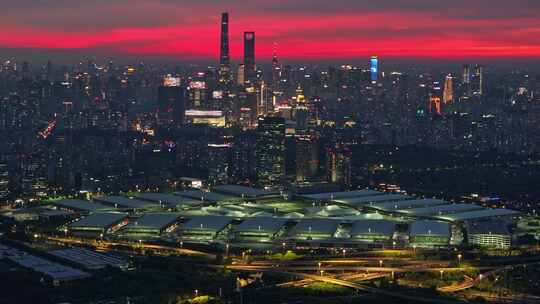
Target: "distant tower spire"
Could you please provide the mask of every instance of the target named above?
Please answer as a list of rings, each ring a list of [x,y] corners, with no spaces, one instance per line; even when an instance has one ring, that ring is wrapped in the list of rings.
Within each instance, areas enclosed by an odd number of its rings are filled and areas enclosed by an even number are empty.
[[[221,19],[221,30],[220,53],[220,59],[219,78],[219,82],[223,84],[230,82],[230,61],[229,38],[229,15],[227,12],[223,12]]]
[[[277,52],[277,44],[275,41],[273,44],[272,69],[272,88],[275,92],[279,90],[279,82],[280,74],[281,66],[280,68]]]
[[[274,64],[278,64],[277,49],[277,44],[275,41],[273,44],[273,50],[272,63]]]

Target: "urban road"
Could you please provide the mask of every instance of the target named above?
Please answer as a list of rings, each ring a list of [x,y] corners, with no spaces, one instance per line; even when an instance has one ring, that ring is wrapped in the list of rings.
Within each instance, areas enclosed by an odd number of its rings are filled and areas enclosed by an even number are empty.
[[[438,298],[436,299],[399,293],[359,284],[361,282],[393,276],[398,273],[417,272],[435,272],[442,273],[467,270],[461,267],[450,267],[450,261],[426,261],[407,258],[378,258],[374,257],[352,258],[343,257],[323,260],[307,260],[278,262],[270,261],[255,261],[245,264],[243,259],[233,259],[233,264],[226,267],[231,270],[241,271],[274,273],[285,274],[299,278],[299,280],[279,284],[275,286],[301,286],[316,281],[329,283],[350,288],[361,291],[412,301],[428,303],[458,303],[457,301],[447,300]],[[172,252],[176,254],[201,257],[209,259],[217,259],[215,254],[180,247],[144,243],[101,240],[90,240],[64,237],[42,236],[43,239],[60,243],[74,245],[91,245],[98,249],[107,250],[116,247],[127,247],[133,249],[153,250],[155,252]],[[439,287],[438,291],[445,293],[454,293],[471,288],[488,278],[518,266],[524,267],[540,263],[535,260],[540,258],[536,257],[526,263],[517,261],[512,264],[501,263],[496,266],[474,267],[478,270],[485,271],[474,278],[466,277],[464,281],[457,285]],[[520,299],[520,303],[538,303],[539,298],[526,296]],[[330,272],[340,272],[344,273],[340,275],[331,276]],[[378,264],[375,266],[359,266],[359,264]],[[392,266],[397,263],[403,264],[399,266]],[[213,267],[224,267],[217,265]]]

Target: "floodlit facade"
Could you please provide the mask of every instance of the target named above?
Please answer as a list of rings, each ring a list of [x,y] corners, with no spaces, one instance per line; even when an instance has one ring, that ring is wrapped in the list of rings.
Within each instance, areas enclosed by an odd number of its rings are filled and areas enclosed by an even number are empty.
[[[173,213],[151,213],[149,214],[145,214],[141,217],[132,219],[128,225],[122,229],[121,234],[127,237],[141,238],[142,237],[158,237],[167,232],[172,232],[178,226],[178,222],[179,214]]]
[[[196,242],[204,242],[211,241],[217,239],[219,234],[225,230],[228,230],[233,219],[229,217],[219,216],[198,216],[190,218],[186,223],[185,222],[182,226],[181,238],[185,240]]]
[[[284,218],[262,217],[253,217],[245,220],[240,224],[234,228],[234,240],[240,242],[246,242],[267,243],[272,241],[283,232],[283,229],[288,220]]]
[[[299,222],[292,230],[291,237],[296,240],[310,241],[321,240],[325,240],[330,239],[334,237],[338,228],[340,224],[340,220],[326,219],[304,219]]]
[[[468,243],[472,245],[483,247],[490,247],[500,249],[507,249],[511,247],[511,235],[507,227],[506,223],[499,221],[485,221],[483,222],[471,222],[467,224],[467,229]]]
[[[391,221],[381,220],[362,220],[353,222],[350,234],[351,235],[351,239],[359,241],[366,242],[374,243],[391,241],[393,239],[395,231],[395,223]]]
[[[438,221],[424,220],[419,221],[415,221],[410,224],[409,235],[409,240],[412,246],[425,247],[435,247],[448,246],[450,242],[451,237],[451,233],[450,224],[446,222]]]
[[[105,212],[93,213],[70,224],[68,227],[69,232],[78,235],[97,237],[103,237],[104,235],[116,232],[129,223],[128,217],[128,213],[112,212]]]

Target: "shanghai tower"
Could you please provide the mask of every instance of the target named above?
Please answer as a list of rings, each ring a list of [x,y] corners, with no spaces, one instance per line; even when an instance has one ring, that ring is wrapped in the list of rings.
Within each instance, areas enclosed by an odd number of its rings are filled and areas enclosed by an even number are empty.
[[[226,84],[230,82],[230,64],[229,41],[229,15],[227,12],[223,12],[221,20],[221,31],[220,54],[220,58],[219,79],[219,83]]]

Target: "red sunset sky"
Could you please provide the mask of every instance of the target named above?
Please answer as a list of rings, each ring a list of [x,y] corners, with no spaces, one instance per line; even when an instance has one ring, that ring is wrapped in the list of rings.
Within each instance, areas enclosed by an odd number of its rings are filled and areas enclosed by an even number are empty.
[[[201,0],[197,1],[165,0],[147,1],[139,0],[21,0],[1,5],[5,14],[0,20],[0,58],[2,49],[59,50],[83,50],[89,53],[114,55],[161,56],[187,60],[212,59],[218,57],[220,13],[227,10],[230,14],[231,53],[234,59],[242,55],[242,31],[255,31],[257,36],[257,58],[271,57],[273,42],[277,43],[280,57],[290,59],[332,59],[365,57],[374,54],[390,57],[425,57],[448,58],[471,57],[540,57],[540,1],[536,0],[405,0],[328,0],[272,1],[268,0],[234,1]]]

